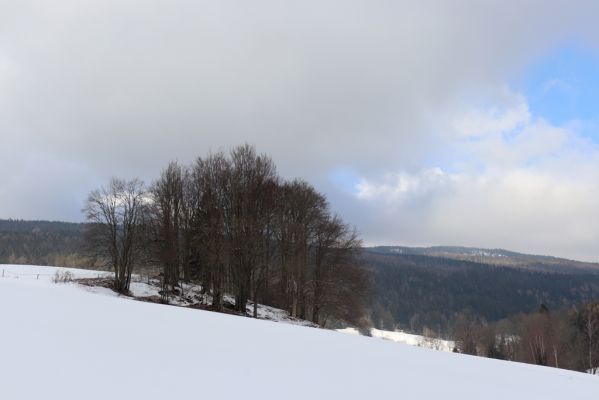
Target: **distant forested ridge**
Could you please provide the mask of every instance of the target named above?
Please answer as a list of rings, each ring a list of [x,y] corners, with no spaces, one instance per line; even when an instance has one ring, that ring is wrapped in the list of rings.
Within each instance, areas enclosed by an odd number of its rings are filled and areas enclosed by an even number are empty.
[[[391,251],[387,248],[369,248],[362,253],[362,262],[370,268],[374,283],[371,317],[375,326],[389,329],[398,324],[405,329],[421,331],[426,327],[445,334],[449,334],[459,314],[466,314],[491,322],[498,321],[515,314],[535,312],[542,305],[554,310],[567,309],[599,299],[599,267],[594,264],[564,261],[562,268],[553,258],[551,263],[545,265],[537,259],[531,259],[529,268],[523,264],[510,264],[505,261],[498,265],[441,257],[437,255],[409,254],[405,252]]]
[[[89,260],[82,255],[84,224],[46,221],[0,220],[0,263],[17,264],[49,265],[71,267],[77,266],[82,267],[88,266]]]

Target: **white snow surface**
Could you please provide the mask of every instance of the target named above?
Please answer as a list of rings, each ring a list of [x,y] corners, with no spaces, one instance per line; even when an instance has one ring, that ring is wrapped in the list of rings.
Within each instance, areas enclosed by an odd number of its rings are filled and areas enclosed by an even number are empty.
[[[28,266],[0,266],[5,276],[0,279],[0,399],[18,400],[23,399],[132,399],[147,400],[172,398],[257,399],[350,399],[383,398],[455,399],[599,399],[599,378],[587,374],[448,353],[330,331],[191,309],[128,300],[105,291],[73,284],[52,284],[55,268]],[[78,277],[97,277],[97,271],[71,270]]]
[[[423,336],[409,333],[402,331],[389,331],[372,328],[369,333],[372,337],[409,345],[429,348],[441,351],[449,352],[453,351],[455,345],[453,341],[434,338],[427,338]],[[339,329],[336,331],[355,335],[360,335],[359,329],[349,327],[349,328]]]

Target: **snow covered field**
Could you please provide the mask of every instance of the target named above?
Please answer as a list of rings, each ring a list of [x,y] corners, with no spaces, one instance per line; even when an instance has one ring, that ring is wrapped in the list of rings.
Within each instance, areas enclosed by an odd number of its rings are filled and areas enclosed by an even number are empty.
[[[436,399],[599,399],[599,378],[586,374],[447,353],[370,338],[341,334],[337,332],[182,308],[129,300],[98,288],[85,288],[77,284],[52,284],[53,268],[44,267],[0,266],[5,275],[0,280],[0,399],[135,399],[146,400],[172,398],[329,399],[403,398]],[[97,272],[74,270],[75,276],[97,277]]]

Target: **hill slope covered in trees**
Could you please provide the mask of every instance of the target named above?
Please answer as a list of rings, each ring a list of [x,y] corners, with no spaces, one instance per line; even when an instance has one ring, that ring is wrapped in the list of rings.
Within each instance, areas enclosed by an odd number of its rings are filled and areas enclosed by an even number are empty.
[[[556,263],[548,264],[547,268],[537,259],[532,259],[530,266],[525,265],[509,266],[505,264],[497,265],[432,255],[392,252],[385,248],[373,248],[362,251],[362,262],[370,268],[374,285],[372,305],[372,318],[375,326],[390,329],[395,323],[415,332],[427,327],[443,334],[449,333],[457,316],[465,313],[490,322],[497,321],[515,314],[535,312],[542,305],[551,310],[564,309],[599,299],[599,271],[594,264],[586,264],[585,268],[573,267],[568,261],[562,266]]]
[[[84,224],[50,221],[0,220],[0,263],[48,265],[71,267],[80,266],[86,266],[90,263],[82,254]]]

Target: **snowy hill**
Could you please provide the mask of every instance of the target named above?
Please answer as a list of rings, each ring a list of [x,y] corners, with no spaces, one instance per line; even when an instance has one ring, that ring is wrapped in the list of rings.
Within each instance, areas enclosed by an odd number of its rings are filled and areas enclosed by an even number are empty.
[[[0,399],[139,399],[146,400],[172,398],[341,399],[385,398],[464,399],[561,399],[565,398],[596,399],[599,392],[599,378],[574,372],[446,353],[369,338],[341,334],[336,332],[189,309],[129,300],[106,292],[73,284],[52,284],[53,269],[44,267],[2,266],[4,277],[0,279],[1,330]],[[98,273],[76,270],[76,276],[96,277]]]

